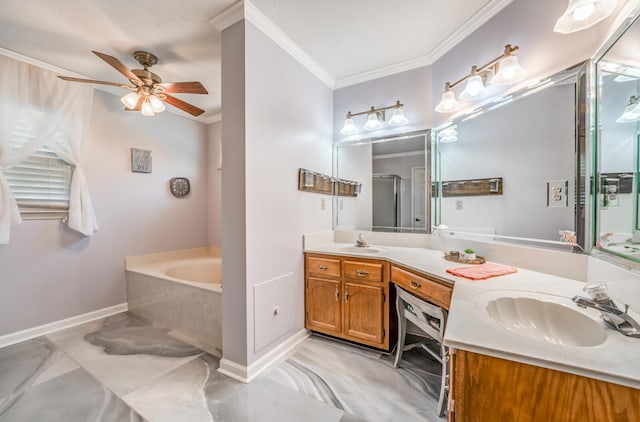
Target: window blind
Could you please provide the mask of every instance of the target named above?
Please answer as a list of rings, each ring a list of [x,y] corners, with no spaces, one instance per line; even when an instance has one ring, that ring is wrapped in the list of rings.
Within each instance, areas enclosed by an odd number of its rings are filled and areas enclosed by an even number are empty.
[[[29,218],[53,218],[65,215],[69,209],[70,187],[73,166],[67,163],[58,156],[47,146],[41,148],[28,158],[17,165],[4,172],[10,188],[13,193],[22,216]],[[34,123],[34,119],[38,116],[34,113],[29,116],[25,116],[15,125],[11,135],[11,148],[21,148],[35,139],[35,129],[38,125]]]

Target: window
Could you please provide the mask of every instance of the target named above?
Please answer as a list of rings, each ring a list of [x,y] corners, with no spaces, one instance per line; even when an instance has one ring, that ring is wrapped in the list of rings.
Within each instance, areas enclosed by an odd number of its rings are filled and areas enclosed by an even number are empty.
[[[70,184],[73,166],[60,159],[50,148],[42,147],[33,155],[19,164],[4,172],[15,198],[23,218],[54,218],[65,216],[69,208]]]

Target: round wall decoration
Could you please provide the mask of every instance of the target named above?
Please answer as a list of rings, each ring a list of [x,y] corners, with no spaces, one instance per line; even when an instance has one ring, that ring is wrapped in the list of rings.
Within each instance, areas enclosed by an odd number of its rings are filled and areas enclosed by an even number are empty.
[[[171,193],[176,197],[180,198],[187,196],[190,192],[190,182],[188,178],[182,177],[175,177],[171,178],[169,184]]]

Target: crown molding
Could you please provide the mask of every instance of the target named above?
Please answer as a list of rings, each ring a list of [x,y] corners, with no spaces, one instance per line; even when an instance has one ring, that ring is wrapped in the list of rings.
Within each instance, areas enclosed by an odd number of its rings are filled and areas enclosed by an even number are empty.
[[[5,49],[0,47],[0,55],[34,66],[50,71],[59,75],[69,76],[84,79],[93,79],[88,76],[76,73],[64,68],[58,67],[48,63],[32,58],[10,50]]]
[[[240,21],[244,18],[244,1],[240,0],[209,20],[209,23],[214,26],[217,30],[221,32],[236,23]]]
[[[244,0],[244,8],[245,18],[259,29],[268,37],[278,45],[326,85],[333,90],[335,85],[335,79],[323,68],[268,18],[254,5],[249,0]]]
[[[508,5],[514,0],[491,0],[490,2],[470,18],[426,55],[393,64],[368,71],[337,79],[335,82],[335,89],[342,88],[375,79],[431,65],[454,47],[460,42],[470,35]]]

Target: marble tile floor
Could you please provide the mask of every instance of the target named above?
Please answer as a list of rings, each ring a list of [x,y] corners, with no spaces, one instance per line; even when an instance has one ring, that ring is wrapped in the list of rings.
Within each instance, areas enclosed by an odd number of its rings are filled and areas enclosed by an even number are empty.
[[[309,338],[287,357],[250,384],[242,384],[217,372],[219,359],[125,314],[120,314],[0,349],[0,421],[188,421],[303,421],[307,422],[404,421],[440,421],[435,412],[439,385],[437,363],[430,361],[418,351],[405,353],[407,359],[399,370],[394,370],[391,356],[314,336]]]

